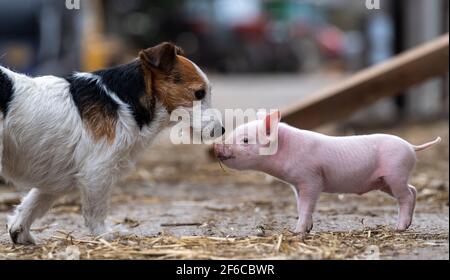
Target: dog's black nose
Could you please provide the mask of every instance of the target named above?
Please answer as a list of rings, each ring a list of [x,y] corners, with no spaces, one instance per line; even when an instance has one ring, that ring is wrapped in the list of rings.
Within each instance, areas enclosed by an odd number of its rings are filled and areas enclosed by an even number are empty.
[[[223,127],[222,126],[220,134],[216,135],[215,130],[214,128],[210,133],[210,137],[213,138],[223,136],[225,133],[225,128]]]

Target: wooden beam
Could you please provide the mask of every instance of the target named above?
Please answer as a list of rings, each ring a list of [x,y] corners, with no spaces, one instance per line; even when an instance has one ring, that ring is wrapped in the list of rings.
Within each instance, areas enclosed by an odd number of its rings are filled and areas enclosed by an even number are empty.
[[[359,109],[372,104],[384,97],[395,96],[411,86],[416,85],[434,77],[447,74],[449,66],[449,35],[447,34],[430,42],[403,53],[393,58],[355,74],[334,85],[330,86],[308,96],[297,103],[282,109],[283,121],[291,125],[305,129],[311,129],[321,125],[347,117]]]

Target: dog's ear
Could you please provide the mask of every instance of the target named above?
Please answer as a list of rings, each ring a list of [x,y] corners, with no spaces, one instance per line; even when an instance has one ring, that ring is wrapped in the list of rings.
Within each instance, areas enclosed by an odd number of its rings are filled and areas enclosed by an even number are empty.
[[[162,71],[168,73],[172,70],[177,60],[177,55],[182,55],[183,51],[172,43],[164,42],[154,47],[143,50],[139,53],[139,57],[143,63],[145,67],[152,69],[157,69]]]

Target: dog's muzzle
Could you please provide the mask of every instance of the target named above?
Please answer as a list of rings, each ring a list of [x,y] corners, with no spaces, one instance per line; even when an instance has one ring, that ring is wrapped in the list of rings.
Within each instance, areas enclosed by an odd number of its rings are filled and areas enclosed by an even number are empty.
[[[210,131],[210,135],[209,136],[213,139],[223,136],[225,133],[226,132],[224,127],[220,127],[222,128],[218,129],[215,128]],[[219,131],[217,133],[216,129],[217,130]]]

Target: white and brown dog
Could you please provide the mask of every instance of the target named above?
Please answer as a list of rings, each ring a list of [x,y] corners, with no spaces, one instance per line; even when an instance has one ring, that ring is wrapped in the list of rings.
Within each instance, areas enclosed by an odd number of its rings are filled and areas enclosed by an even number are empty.
[[[211,101],[210,85],[206,76],[193,62],[182,56],[181,49],[170,43],[163,43],[157,46],[141,51],[137,59],[128,64],[91,73],[76,73],[66,78],[47,76],[34,78],[0,67],[0,130],[1,172],[4,177],[19,187],[31,189],[7,222],[10,237],[14,243],[26,244],[35,243],[30,231],[31,224],[48,211],[57,198],[77,187],[81,194],[83,214],[86,225],[93,235],[101,235],[110,231],[105,224],[111,187],[123,171],[132,166],[141,152],[170,121],[170,112],[182,107],[191,112],[194,101],[201,100],[203,110],[209,108]],[[201,115],[202,127],[219,137],[224,132],[219,117]]]

